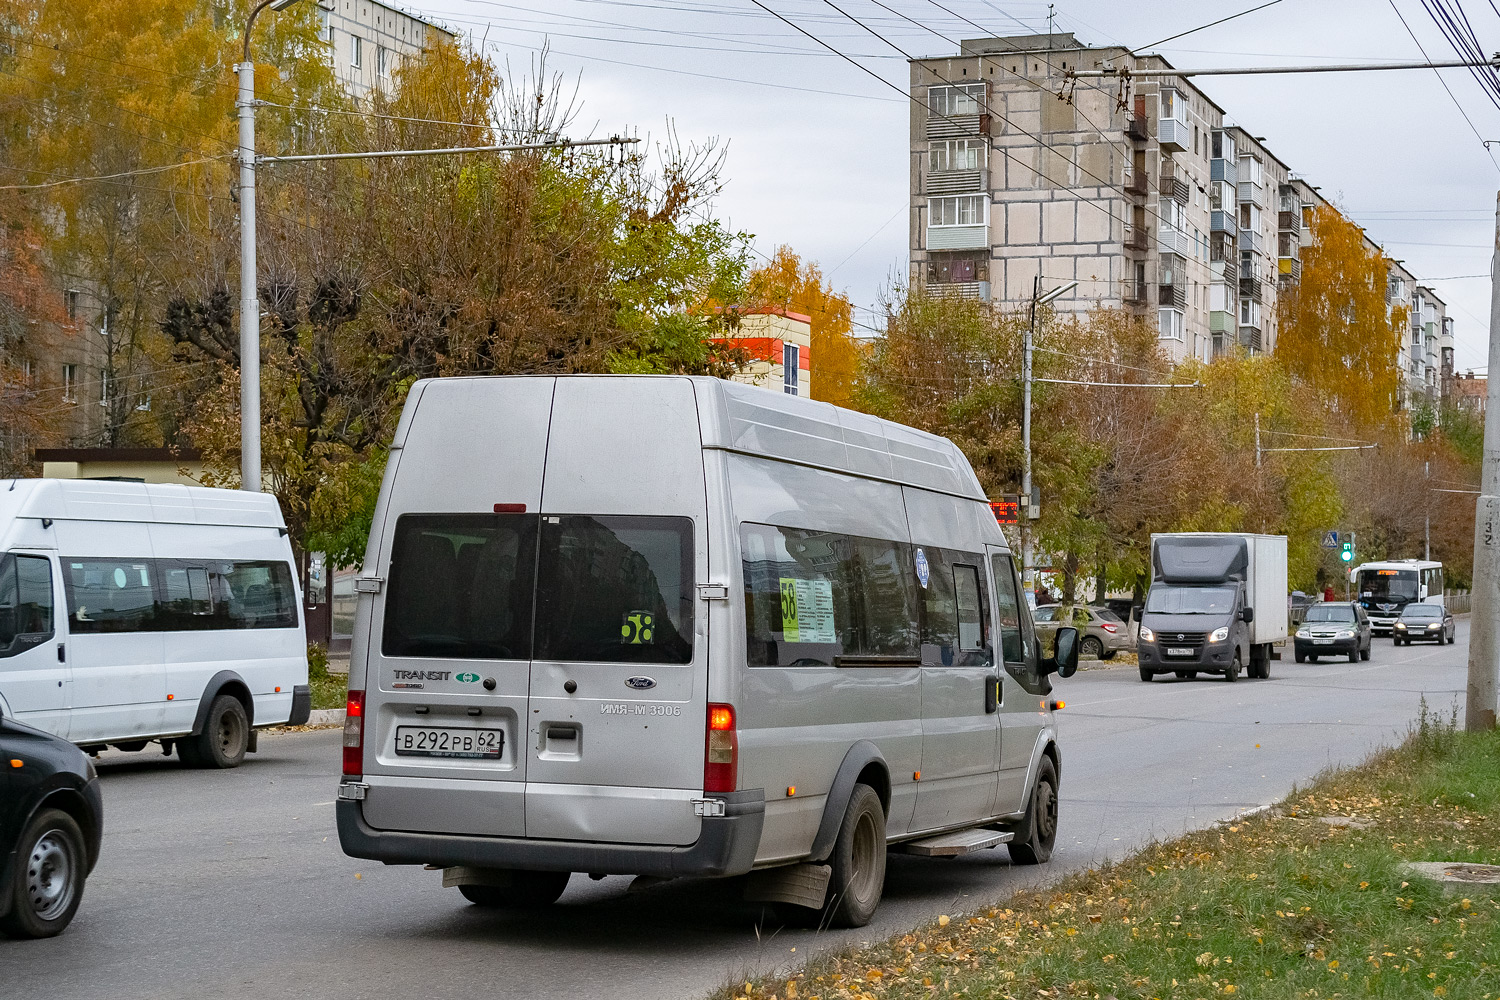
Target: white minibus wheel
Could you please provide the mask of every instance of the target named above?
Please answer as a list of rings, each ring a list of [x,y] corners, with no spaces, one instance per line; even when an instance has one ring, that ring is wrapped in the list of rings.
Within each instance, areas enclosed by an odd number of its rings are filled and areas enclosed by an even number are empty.
[[[186,737],[176,742],[179,757],[187,766],[224,769],[236,767],[242,762],[248,749],[250,729],[249,719],[241,702],[232,695],[224,694],[214,698],[201,733],[195,737]]]
[[[868,785],[856,783],[830,858],[832,873],[829,881],[826,908],[828,926],[859,927],[866,925],[873,916],[882,896],[887,858],[884,809],[878,794]]]

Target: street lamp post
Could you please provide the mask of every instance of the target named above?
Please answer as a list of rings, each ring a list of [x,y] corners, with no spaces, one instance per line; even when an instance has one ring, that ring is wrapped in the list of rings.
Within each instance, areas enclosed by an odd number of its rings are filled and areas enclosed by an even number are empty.
[[[240,372],[241,469],[243,490],[257,492],[261,489],[260,391],[260,312],[257,289],[255,182],[255,122],[254,67],[250,52],[253,23],[258,14],[268,7],[274,11],[285,10],[300,0],[262,0],[249,13],[243,35],[243,60],[237,67],[239,140],[237,157],[240,171],[239,194],[241,233]]]
[[[1031,404],[1033,373],[1033,356],[1039,307],[1052,301],[1077,286],[1078,281],[1072,281],[1045,293],[1041,293],[1041,275],[1035,277],[1028,325],[1024,331],[1023,352],[1023,441],[1024,458],[1021,503],[1023,508],[1021,520],[1023,568],[1022,578],[1023,592],[1035,594],[1034,560],[1034,541],[1029,522],[1034,516],[1032,477],[1031,423]]]

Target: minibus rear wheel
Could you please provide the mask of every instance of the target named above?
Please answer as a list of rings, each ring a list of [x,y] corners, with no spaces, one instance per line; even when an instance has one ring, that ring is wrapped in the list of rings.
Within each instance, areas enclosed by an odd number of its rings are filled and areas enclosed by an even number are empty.
[[[820,925],[838,927],[863,927],[872,919],[883,893],[887,854],[885,814],[879,795],[869,785],[855,784],[829,861],[833,866]]]
[[[222,694],[215,698],[211,705],[202,731],[198,736],[180,739],[177,743],[178,756],[187,766],[224,769],[238,766],[243,760],[248,748],[250,728],[248,717],[241,702],[232,695]]]

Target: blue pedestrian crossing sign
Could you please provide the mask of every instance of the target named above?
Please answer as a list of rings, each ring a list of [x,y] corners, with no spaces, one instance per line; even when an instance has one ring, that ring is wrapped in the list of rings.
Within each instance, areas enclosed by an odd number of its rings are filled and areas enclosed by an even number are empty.
[[[1322,547],[1326,549],[1335,549],[1339,547],[1339,531],[1326,531],[1323,537]]]

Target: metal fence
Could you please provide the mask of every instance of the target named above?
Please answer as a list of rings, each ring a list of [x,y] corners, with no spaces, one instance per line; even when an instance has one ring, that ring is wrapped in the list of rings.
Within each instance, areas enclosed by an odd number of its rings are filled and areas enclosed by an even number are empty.
[[[1454,614],[1461,614],[1471,612],[1471,593],[1466,590],[1451,590],[1445,592],[1444,598],[1446,606]]]

